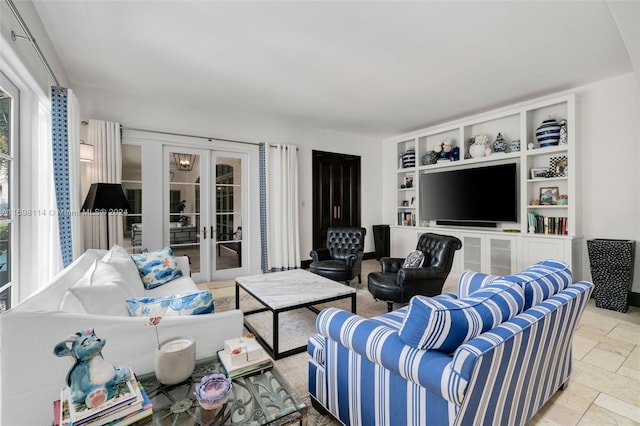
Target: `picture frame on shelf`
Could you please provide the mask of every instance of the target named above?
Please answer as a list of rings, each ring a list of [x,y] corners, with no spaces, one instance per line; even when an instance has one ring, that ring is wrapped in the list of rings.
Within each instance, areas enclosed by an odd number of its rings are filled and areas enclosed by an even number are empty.
[[[559,187],[540,187],[540,194],[539,199],[541,205],[556,205],[557,201],[557,197],[559,193]]]
[[[405,177],[405,188],[412,188],[413,186],[413,176],[409,176]]]
[[[554,157],[550,158],[550,166],[549,171],[553,177],[563,177],[568,176],[568,160],[567,156],[562,156],[558,157]]]
[[[546,178],[548,177],[549,169],[547,168],[532,168],[531,171],[531,179],[535,179]]]

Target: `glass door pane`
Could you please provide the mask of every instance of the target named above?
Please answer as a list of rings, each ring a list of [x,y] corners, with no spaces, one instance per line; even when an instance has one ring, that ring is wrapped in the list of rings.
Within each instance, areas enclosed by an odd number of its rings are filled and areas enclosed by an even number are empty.
[[[215,270],[220,271],[242,267],[242,245],[243,237],[242,233],[243,215],[242,178],[243,174],[242,165],[242,159],[215,155],[215,162],[215,231],[216,235],[215,250]]]
[[[169,187],[168,198],[169,202],[168,225],[168,234],[169,244],[176,256],[188,256],[190,260],[192,273],[198,274],[202,271],[201,256],[201,237],[200,233],[206,224],[201,223],[201,155],[185,152],[172,151],[168,153],[169,171]]]
[[[132,209],[132,211],[125,217],[124,242],[125,248],[134,253],[139,253],[143,250],[142,233],[142,149],[141,145],[126,144],[122,144],[122,183],[123,189]]]
[[[16,207],[12,201],[12,185],[17,184],[12,179],[13,173],[15,173],[13,159],[13,142],[16,137],[17,125],[17,110],[18,92],[16,87],[12,85],[4,75],[0,73],[0,82],[4,87],[0,86],[0,313],[11,308],[12,288],[11,263],[13,246],[12,241],[12,234],[15,224],[12,212]]]

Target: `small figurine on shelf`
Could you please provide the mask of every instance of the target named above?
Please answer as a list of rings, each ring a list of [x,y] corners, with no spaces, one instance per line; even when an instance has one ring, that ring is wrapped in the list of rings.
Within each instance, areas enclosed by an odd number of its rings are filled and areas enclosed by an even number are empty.
[[[564,145],[568,144],[567,122],[567,121],[563,119],[559,121],[560,127],[560,131],[559,144]]]

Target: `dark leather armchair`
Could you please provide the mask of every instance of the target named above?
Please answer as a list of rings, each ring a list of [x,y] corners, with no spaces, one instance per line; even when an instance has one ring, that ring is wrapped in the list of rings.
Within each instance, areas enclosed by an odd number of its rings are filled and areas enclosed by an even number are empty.
[[[363,257],[364,242],[367,229],[359,227],[330,227],[327,232],[327,237],[326,248],[315,249],[310,252],[312,260],[310,267],[310,271],[327,278],[337,281],[343,281],[347,283],[357,276],[359,284],[361,281],[361,264]]]
[[[434,296],[440,294],[451,269],[455,252],[462,247],[461,241],[455,237],[430,233],[421,234],[416,249],[422,251],[425,257],[422,266],[417,268],[402,268],[405,259],[385,257],[381,258],[382,272],[371,272],[368,277],[368,289],[375,299],[386,301],[389,312],[393,310],[393,303],[407,303],[414,295]]]

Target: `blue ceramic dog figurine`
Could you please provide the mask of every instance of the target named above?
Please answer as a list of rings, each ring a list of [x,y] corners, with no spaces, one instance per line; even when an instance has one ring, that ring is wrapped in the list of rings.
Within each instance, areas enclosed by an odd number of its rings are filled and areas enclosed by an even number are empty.
[[[66,381],[70,388],[72,401],[77,404],[84,402],[89,408],[96,407],[113,397],[118,385],[128,380],[128,370],[122,367],[117,369],[103,358],[101,351],[106,344],[106,340],[97,338],[93,329],[85,329],[77,332],[55,346],[53,352],[57,357],[70,356],[76,361],[67,374]]]

